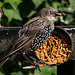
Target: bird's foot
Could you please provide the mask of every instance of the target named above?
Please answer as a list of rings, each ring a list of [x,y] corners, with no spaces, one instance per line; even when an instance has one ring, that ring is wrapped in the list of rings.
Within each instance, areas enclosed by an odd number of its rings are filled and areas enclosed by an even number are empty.
[[[47,65],[50,67],[50,65],[49,64],[44,62],[45,61],[40,60],[40,64]]]
[[[40,69],[38,63],[34,63],[24,54],[23,53],[23,57],[27,59],[33,66],[35,66],[36,69],[37,67],[40,72],[42,71]],[[37,59],[33,58],[31,58],[35,61]]]
[[[38,63],[36,63],[32,65],[36,67],[35,68],[39,70],[41,72],[40,68]]]

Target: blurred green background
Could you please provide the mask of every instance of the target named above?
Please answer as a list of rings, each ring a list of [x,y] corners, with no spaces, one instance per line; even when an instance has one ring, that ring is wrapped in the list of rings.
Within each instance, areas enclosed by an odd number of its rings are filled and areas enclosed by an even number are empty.
[[[0,7],[2,8],[3,12],[2,22],[2,26],[6,27],[7,26],[21,26],[25,24],[25,22],[29,20],[29,19],[34,17],[38,15],[39,10],[44,7],[48,7],[50,6],[54,8],[59,12],[65,13],[68,14],[64,17],[61,17],[63,16],[57,18],[55,22],[55,25],[75,25],[75,13],[74,15],[75,11],[75,0],[0,0]],[[26,61],[21,63],[19,60],[19,62],[13,61],[8,61],[10,62],[6,62],[4,66],[2,67],[0,71],[0,75],[57,75],[57,68],[56,66],[48,67],[50,66],[41,67],[41,71],[43,72],[39,72],[38,70],[34,69],[28,70],[24,70],[21,68],[21,64],[25,66],[25,65],[29,65],[30,64]]]

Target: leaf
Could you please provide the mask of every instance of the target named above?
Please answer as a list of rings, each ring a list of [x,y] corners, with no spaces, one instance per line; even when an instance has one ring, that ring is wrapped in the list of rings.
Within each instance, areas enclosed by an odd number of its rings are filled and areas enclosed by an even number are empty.
[[[51,5],[46,1],[45,2],[45,6],[48,7]]]
[[[61,4],[62,6],[67,5],[67,2],[63,0],[61,2]]]
[[[17,10],[14,10],[14,18],[13,16],[14,19],[22,21],[22,19],[20,15],[18,8]]]
[[[19,4],[23,1],[19,0],[16,2],[10,3],[10,4],[13,8],[14,9],[16,10],[19,5]]]
[[[57,11],[59,5],[60,8],[60,3],[56,1],[52,3],[52,5]]]
[[[73,22],[73,17],[71,15],[67,15],[65,20],[65,24],[69,24],[72,20]]]
[[[18,6],[22,1],[23,0],[6,0],[3,2],[8,3],[14,8],[12,9],[15,9],[16,10]]]
[[[9,22],[13,19],[14,13],[13,9],[7,9],[3,7],[4,15],[8,18],[8,22]]]
[[[70,7],[74,7],[75,9],[75,0],[70,0]]]
[[[64,12],[73,13],[75,10],[71,8],[59,8],[59,10],[63,13]]]
[[[0,3],[0,7],[2,7],[3,3],[1,1]]]
[[[35,8],[39,7],[42,3],[42,2],[46,0],[32,0],[35,5]]]
[[[15,3],[17,2],[13,3],[10,3],[10,5],[14,8],[12,9],[16,10],[19,4],[20,3]]]
[[[4,0],[4,3],[15,3],[13,2],[21,3],[23,1],[21,0]]]
[[[30,13],[31,12],[34,10],[35,6],[32,1],[33,0],[23,0],[22,4],[20,4],[19,9],[20,9],[20,13],[22,17],[23,18],[27,17]]]
[[[57,2],[53,2],[52,5],[56,10],[57,8]]]
[[[57,75],[57,71],[56,66],[50,66],[52,67],[44,66],[39,68],[41,69],[41,73],[37,68],[35,71],[36,72],[31,72],[30,70],[29,75]]]
[[[0,74],[0,75],[4,75],[1,71]]]
[[[34,13],[33,9],[27,16],[27,18],[31,17]]]
[[[14,72],[9,75],[23,75],[22,72],[17,72],[19,73]]]

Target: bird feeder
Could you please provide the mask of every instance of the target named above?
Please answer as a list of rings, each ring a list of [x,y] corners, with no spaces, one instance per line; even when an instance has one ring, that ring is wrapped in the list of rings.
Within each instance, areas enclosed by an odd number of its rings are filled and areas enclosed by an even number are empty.
[[[66,62],[69,58],[72,51],[72,39],[67,31],[62,28],[58,27],[55,27],[55,29],[53,33],[52,34],[42,46],[36,50],[35,51],[36,55],[40,60],[44,61],[44,62],[52,65],[53,64],[57,64],[55,65],[60,64]]]
[[[74,44],[75,42],[74,43],[75,35],[74,34],[75,34],[75,26],[62,26],[61,28],[60,27],[56,27],[54,32],[57,31],[60,32],[58,34],[60,33],[63,34],[65,38],[67,38],[68,41],[67,41],[68,43],[67,44],[70,45],[70,48],[71,48],[71,53],[70,56],[67,58],[67,60],[65,61],[65,63],[62,64],[61,63],[58,63],[61,64],[61,65],[59,65],[57,66],[57,70],[58,72],[57,73],[58,73],[58,75],[62,74],[61,75],[65,75],[67,73],[67,75],[71,74],[72,75],[72,72],[74,72],[74,67],[73,67],[74,66],[74,60],[75,60],[75,50],[74,50],[75,48],[74,48],[75,46],[74,46],[75,44]],[[6,52],[10,44],[10,42],[12,41],[13,38],[17,33],[21,27],[2,27],[2,28],[0,28],[0,56],[2,55],[3,52]],[[55,35],[53,34],[52,36]],[[66,39],[64,39],[66,41]],[[62,28],[64,28],[62,29]],[[65,31],[65,30],[67,30]],[[67,32],[67,31],[69,31]],[[68,33],[68,32],[70,32]],[[72,36],[70,37],[70,36]],[[65,29],[65,30],[64,29]],[[73,41],[72,40],[73,40]],[[36,51],[36,50],[35,50]],[[38,56],[37,56],[38,57]],[[67,61],[68,60],[68,61]],[[72,71],[73,70],[73,71]],[[63,71],[63,72],[62,72]]]

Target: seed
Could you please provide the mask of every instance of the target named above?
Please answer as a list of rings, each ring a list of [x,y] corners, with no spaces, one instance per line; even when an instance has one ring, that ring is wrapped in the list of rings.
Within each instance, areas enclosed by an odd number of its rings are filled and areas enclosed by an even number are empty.
[[[52,64],[50,63],[59,64],[64,63],[66,60],[67,62],[67,60],[70,55],[72,48],[71,50],[71,45],[68,44],[68,41],[66,37],[65,36],[65,35],[57,33],[57,31],[55,31],[52,36],[50,36],[46,42],[39,48],[36,50],[35,51],[36,54],[39,59],[42,60],[46,63]]]

